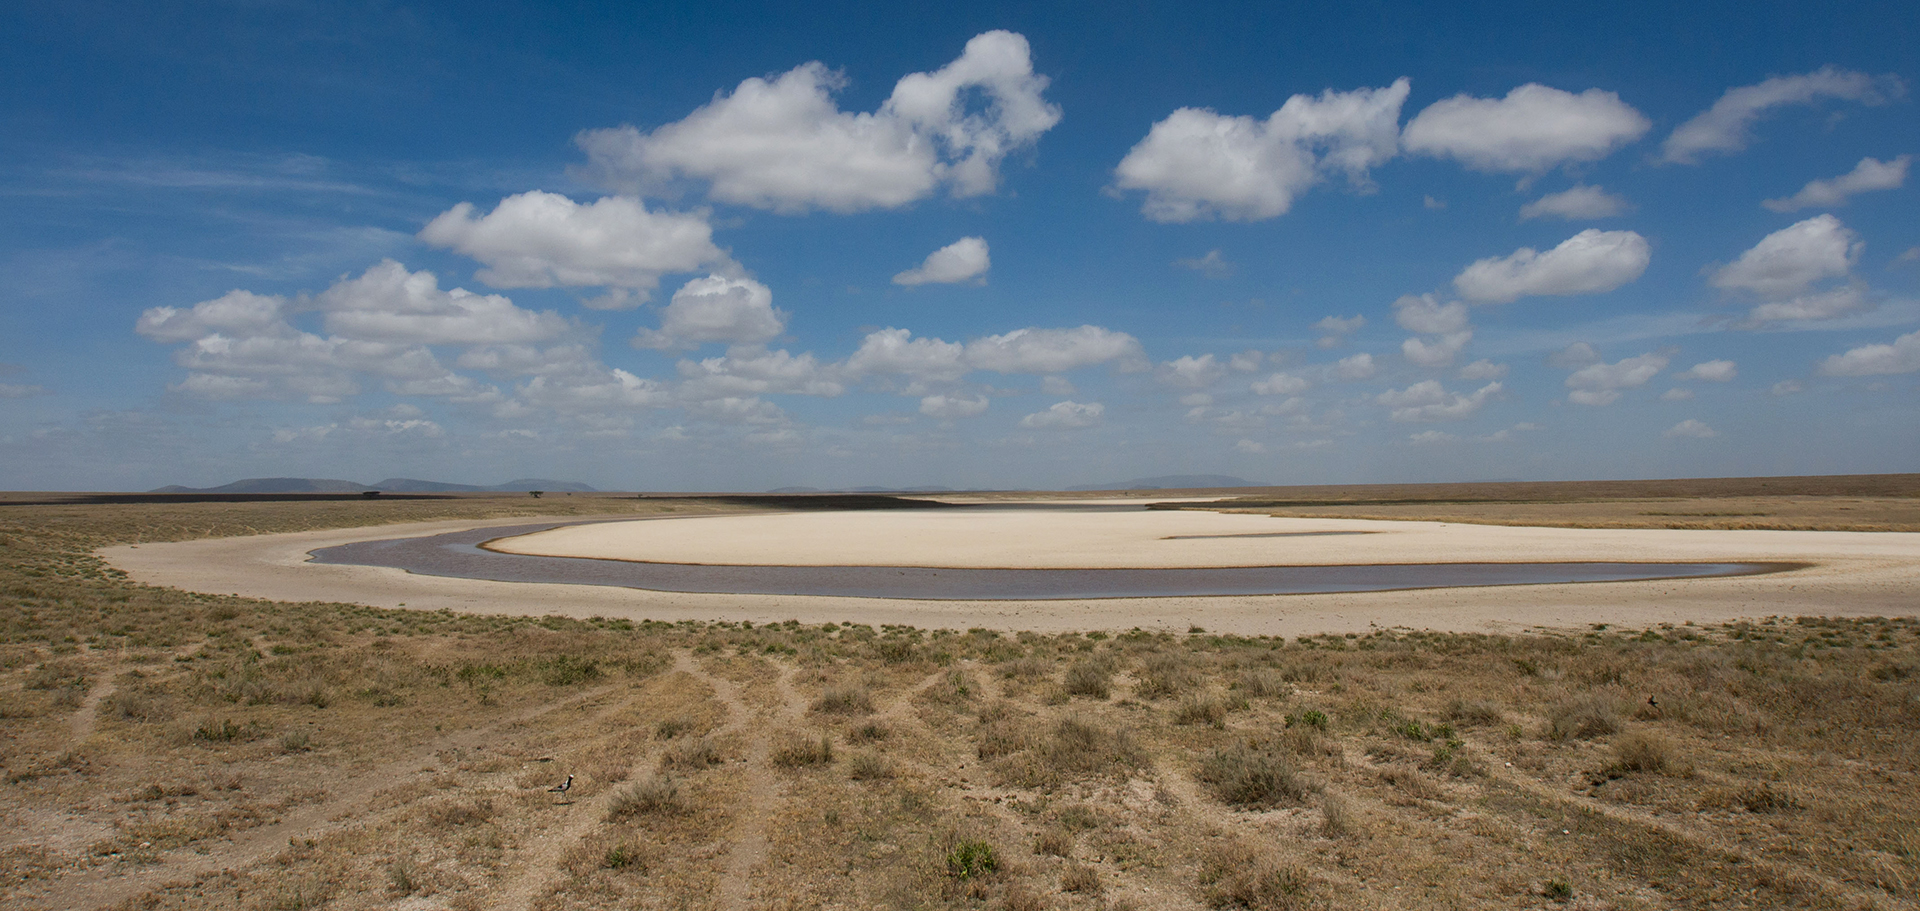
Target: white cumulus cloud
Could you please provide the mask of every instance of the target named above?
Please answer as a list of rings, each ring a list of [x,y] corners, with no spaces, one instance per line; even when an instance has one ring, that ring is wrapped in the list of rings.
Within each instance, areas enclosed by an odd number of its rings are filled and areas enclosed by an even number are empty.
[[[1226,369],[1211,353],[1198,356],[1184,356],[1162,364],[1159,372],[1162,381],[1174,386],[1195,389],[1211,385],[1225,375]]]
[[[945,420],[974,416],[983,413],[989,406],[989,400],[984,396],[964,397],[966,396],[930,395],[922,398],[919,407],[920,413]]]
[[[1588,294],[1610,291],[1640,278],[1650,261],[1650,249],[1645,239],[1636,232],[1586,229],[1543,254],[1526,246],[1507,256],[1482,259],[1471,264],[1453,279],[1456,290],[1464,297],[1480,302],[1507,303],[1523,296]]]
[[[1118,189],[1147,191],[1142,213],[1154,221],[1185,222],[1216,217],[1236,221],[1262,220],[1285,214],[1298,196],[1333,172],[1343,172],[1354,187],[1370,188],[1369,169],[1393,157],[1399,149],[1399,113],[1411,86],[1404,77],[1387,87],[1343,92],[1328,89],[1317,96],[1295,95],[1266,119],[1224,115],[1203,108],[1180,108],[1153,126],[1115,168]]]
[[[161,343],[186,341],[217,333],[246,336],[268,332],[281,323],[288,302],[284,297],[254,294],[243,290],[234,290],[219,298],[199,303],[187,309],[164,306],[146,309],[136,323],[136,332]]]
[[[674,294],[670,303],[662,312],[660,330],[643,329],[632,339],[636,348],[681,349],[697,347],[703,343],[760,344],[779,336],[784,330],[788,314],[772,307],[772,291],[766,286],[751,279],[708,275],[688,282]]]
[[[1813,284],[1822,280],[1848,276],[1865,244],[1855,234],[1831,214],[1823,214],[1797,223],[1768,235],[1733,262],[1713,272],[1709,282],[1718,289],[1748,292],[1769,300],[1778,300],[1805,294]]]
[[[338,282],[316,297],[314,302],[323,313],[327,330],[343,337],[401,343],[477,345],[539,341],[569,332],[572,325],[552,311],[534,312],[517,307],[505,296],[476,294],[459,288],[441,291],[434,274],[425,270],[411,272],[398,263],[387,259],[359,277]]]
[[[612,196],[584,205],[558,194],[533,191],[504,198],[492,212],[475,218],[473,204],[462,202],[430,221],[418,236],[429,245],[451,249],[486,264],[476,276],[492,286],[505,288],[570,286],[615,288],[623,291],[598,300],[603,304],[636,306],[645,300],[663,274],[694,271],[725,257],[712,241],[711,228],[704,215],[648,211],[637,198]]]
[[[1030,414],[1022,418],[1019,426],[1035,429],[1058,429],[1087,427],[1097,423],[1105,410],[1101,403],[1079,403],[1069,400],[1054,404],[1045,411]]]
[[[1353,317],[1343,318],[1331,315],[1323,318],[1314,324],[1314,328],[1326,334],[1316,342],[1320,348],[1330,348],[1338,346],[1345,337],[1365,326],[1367,321],[1363,315],[1357,314]]]
[[[1582,220],[1613,217],[1624,213],[1631,207],[1625,198],[1607,192],[1600,186],[1578,185],[1567,190],[1544,196],[1525,205],[1520,209],[1519,216],[1522,221],[1548,216],[1571,220]]]
[[[681,360],[676,370],[684,380],[679,395],[689,400],[701,401],[730,396],[749,396],[767,393],[781,393],[833,397],[845,392],[845,386],[835,375],[834,370],[819,363],[812,354],[794,355],[784,350],[768,351],[749,347],[732,349],[726,355],[697,361]]]
[[[1890,77],[1877,79],[1866,74],[1827,66],[1806,74],[1770,78],[1758,84],[1731,88],[1707,110],[1679,125],[1663,144],[1663,161],[1693,164],[1705,153],[1729,153],[1743,150],[1751,140],[1751,125],[1778,106],[1811,104],[1826,97],[1875,105],[1904,92],[1900,82]]]
[[[1396,321],[1401,327],[1413,332],[1425,334],[1446,334],[1459,332],[1468,328],[1468,311],[1465,305],[1456,301],[1442,305],[1433,295],[1403,295],[1392,304]]]
[[[1501,392],[1503,387],[1499,382],[1490,383],[1468,395],[1447,392],[1438,380],[1427,380],[1412,385],[1402,390],[1389,390],[1375,398],[1378,403],[1389,408],[1391,420],[1406,422],[1422,422],[1465,419],[1478,412],[1487,400]]]
[[[1443,367],[1451,364],[1460,352],[1471,339],[1472,334],[1469,330],[1439,336],[1424,338],[1415,337],[1404,340],[1402,344],[1402,354],[1410,362],[1423,367]]]
[[[528,345],[575,333],[575,325],[554,313],[524,310],[500,295],[479,295],[460,289],[442,290],[432,272],[413,272],[388,259],[356,277],[344,278],[317,295],[289,298],[238,291],[186,308],[156,307],[142,313],[135,330],[159,342],[187,342],[175,355],[175,362],[191,372],[174,390],[215,399],[302,398],[315,403],[335,403],[362,390],[357,377],[377,377],[395,395],[470,396],[479,390],[473,380],[450,372],[428,346]],[[300,313],[318,313],[327,335],[300,330],[290,320]]]
[[[1203,257],[1183,258],[1174,260],[1173,265],[1199,272],[1205,277],[1211,279],[1222,279],[1232,276],[1236,265],[1225,259],[1218,248],[1208,251]]]
[[[1912,155],[1901,155],[1891,161],[1882,161],[1869,157],[1863,158],[1851,172],[1835,178],[1811,181],[1791,197],[1765,200],[1761,205],[1775,212],[1788,212],[1810,207],[1833,207],[1844,205],[1848,198],[1856,193],[1895,189],[1903,186]]]
[[[1458,375],[1461,379],[1474,380],[1500,379],[1505,377],[1510,370],[1506,364],[1497,364],[1486,359],[1482,359],[1466,365],[1459,370]]]
[[[1376,367],[1371,354],[1362,352],[1337,361],[1333,371],[1335,376],[1344,380],[1358,380],[1370,378],[1376,373]]]
[[[848,84],[844,75],[813,61],[771,78],[751,78],[679,121],[644,132],[632,126],[582,132],[576,141],[589,154],[591,176],[615,188],[655,187],[681,179],[705,181],[713,199],[788,213],[817,208],[840,212],[899,207],[930,196],[944,185],[954,197],[991,193],[998,184],[1000,163],[1008,154],[1032,145],[1061,119],[1060,109],[1042,98],[1049,79],[1033,72],[1029,42],[1019,34],[996,30],[973,37],[960,57],[937,71],[911,74],[899,80],[890,96],[874,113],[841,111],[832,96]]]
[[[1715,382],[1728,382],[1735,378],[1738,372],[1736,362],[1729,360],[1712,360],[1694,365],[1676,376],[1681,379],[1694,379]]]
[[[1603,406],[1617,401],[1620,396],[1619,389],[1639,387],[1649,381],[1667,366],[1670,358],[1657,353],[1649,353],[1610,364],[1602,362],[1584,366],[1570,374],[1564,384],[1571,390],[1567,398],[1574,403],[1592,406]]]
[[[1842,354],[1827,357],[1818,368],[1821,374],[1833,376],[1855,376],[1899,374],[1920,371],[1920,331],[1898,337],[1892,344],[1874,344],[1853,348]],[[1800,391],[1796,383],[1791,392]],[[1776,394],[1787,394],[1779,391],[1776,386]]]
[[[966,344],[966,359],[971,366],[1004,374],[1023,373],[1040,374],[1061,373],[1082,367],[1116,361],[1126,363],[1144,359],[1140,343],[1131,335],[1091,325],[1084,325],[1073,329],[1027,328],[974,340]]]
[[[1277,371],[1265,379],[1253,382],[1250,386],[1251,391],[1260,395],[1291,395],[1306,390],[1311,384],[1306,380],[1298,376]]]
[[[1641,137],[1652,123],[1614,93],[1592,88],[1578,95],[1532,82],[1518,87],[1501,99],[1477,98],[1463,94],[1431,104],[1408,123],[1402,137],[1407,151],[1460,160],[1470,167],[1481,171],[1539,173],[1568,162],[1594,161]]]
[[[933,338],[914,338],[909,329],[885,328],[868,334],[854,354],[846,361],[846,370],[857,376],[882,375],[904,375],[927,381],[948,382],[958,380],[973,368],[965,360],[965,345]]]
[[[1718,433],[1709,426],[1696,419],[1687,419],[1666,430],[1662,435],[1668,438],[1678,438],[1682,437],[1704,439],[1716,437]]]
[[[933,283],[959,283],[983,277],[990,267],[988,243],[981,237],[969,235],[928,255],[920,266],[897,274],[892,279],[894,284],[909,286]]]

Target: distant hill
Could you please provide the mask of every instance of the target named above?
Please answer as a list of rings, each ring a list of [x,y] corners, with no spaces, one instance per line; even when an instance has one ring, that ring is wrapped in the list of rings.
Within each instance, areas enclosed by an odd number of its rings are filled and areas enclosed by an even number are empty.
[[[1067,487],[1069,491],[1184,489],[1203,488],[1237,488],[1267,486],[1232,476],[1210,475],[1174,475],[1135,479],[1129,481]]]
[[[468,485],[412,479],[390,478],[373,485],[335,479],[291,478],[254,478],[210,488],[196,488],[174,485],[154,489],[152,493],[182,494],[355,493],[377,490],[401,493],[475,492],[521,492],[535,490],[562,492],[595,492],[595,488],[581,483],[543,479],[518,479],[497,485],[486,486]]]
[[[564,492],[595,492],[595,488],[581,483],[544,479],[516,479],[501,484],[484,486],[401,478],[389,478],[372,485],[373,489],[395,492],[519,492],[533,490]]]
[[[255,478],[242,480],[212,488],[194,488],[177,485],[171,485],[155,489],[152,493],[354,493],[375,489],[364,485],[349,481],[334,479],[292,478]]]

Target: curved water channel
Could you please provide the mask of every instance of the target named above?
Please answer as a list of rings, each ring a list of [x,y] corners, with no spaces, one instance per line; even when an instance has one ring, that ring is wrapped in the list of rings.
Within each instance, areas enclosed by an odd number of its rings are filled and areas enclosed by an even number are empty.
[[[350,543],[311,551],[312,562],[398,568],[417,574],[494,581],[599,585],[671,592],[848,597],[923,600],[1026,600],[1345,593],[1429,588],[1675,579],[1746,575],[1793,569],[1798,565],[1760,562],[1692,563],[1589,562],[1300,565],[1188,568],[1007,569],[900,566],[807,566],[691,564],[509,554],[483,548],[487,541],[589,522],[571,521],[479,528],[429,536]]]

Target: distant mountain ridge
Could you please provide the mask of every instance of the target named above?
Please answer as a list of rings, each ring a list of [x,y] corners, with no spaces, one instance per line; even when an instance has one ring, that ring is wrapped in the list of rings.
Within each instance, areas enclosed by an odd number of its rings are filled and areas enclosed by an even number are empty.
[[[359,493],[370,491],[387,491],[399,493],[460,492],[522,492],[534,490],[562,492],[597,492],[595,488],[581,483],[546,479],[517,479],[496,485],[484,486],[401,478],[389,478],[372,485],[337,479],[293,478],[280,477],[246,479],[215,487],[200,488],[172,485],[154,489],[151,493],[201,494],[246,493]]]
[[[1268,486],[1233,476],[1205,474],[1201,475],[1174,475],[1135,479],[1128,481],[1066,487],[1070,491],[1181,489],[1206,488],[1236,488]]]

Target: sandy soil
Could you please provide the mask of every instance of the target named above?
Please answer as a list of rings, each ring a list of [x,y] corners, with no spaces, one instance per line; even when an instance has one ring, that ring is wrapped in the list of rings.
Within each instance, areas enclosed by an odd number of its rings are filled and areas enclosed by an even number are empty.
[[[1431,523],[1286,518],[1184,511],[1098,512],[999,508],[991,511],[884,511],[660,519],[557,530],[495,543],[501,550],[678,562],[1043,567],[1593,561],[1779,561],[1811,564],[1792,572],[1734,578],[1428,590],[1324,595],[987,602],[898,600],[667,593],[588,586],[504,583],[417,576],[393,569],[309,564],[307,552],[332,545],[529,521],[446,522],[113,547],[100,555],[142,583],[287,601],[343,601],[377,606],[508,614],[770,621],[897,623],[924,627],[1053,630],[1204,627],[1209,631],[1289,635],[1366,630],[1373,626],[1462,631],[1506,631],[1538,626],[1633,625],[1780,615],[1920,615],[1920,533],[1525,528]],[[1361,535],[1314,535],[1331,531],[1366,531]]]

